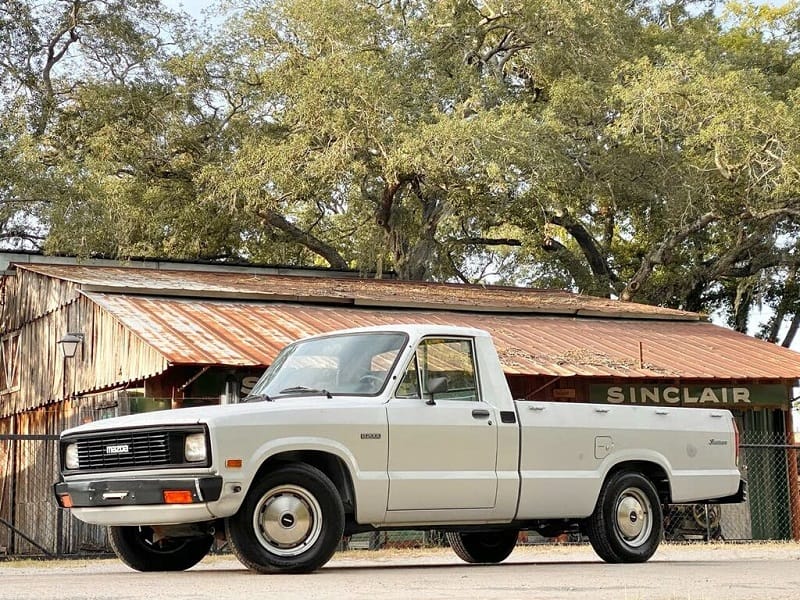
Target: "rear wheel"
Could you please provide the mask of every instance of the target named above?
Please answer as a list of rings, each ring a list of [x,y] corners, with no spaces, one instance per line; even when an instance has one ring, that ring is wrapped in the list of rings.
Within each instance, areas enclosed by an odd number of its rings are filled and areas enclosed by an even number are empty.
[[[657,491],[649,479],[638,473],[621,471],[610,476],[602,488],[595,510],[587,521],[587,534],[594,550],[604,561],[614,563],[628,563],[645,562],[655,553],[663,534],[663,516]]]
[[[210,535],[192,537],[181,537],[156,539],[154,532],[150,527],[138,526],[115,526],[109,528],[109,537],[112,548],[121,561],[131,568],[140,571],[180,571],[188,569],[202,560],[208,554],[214,538]]]
[[[260,573],[308,573],[321,567],[330,559],[342,538],[344,526],[344,511],[338,490],[324,473],[308,464],[295,464],[278,469],[253,484],[238,513],[226,521],[227,538],[235,555],[247,567]]]
[[[519,531],[515,530],[505,530],[490,532],[447,532],[448,541],[458,557],[469,563],[499,563],[506,559],[511,553],[516,545]]]

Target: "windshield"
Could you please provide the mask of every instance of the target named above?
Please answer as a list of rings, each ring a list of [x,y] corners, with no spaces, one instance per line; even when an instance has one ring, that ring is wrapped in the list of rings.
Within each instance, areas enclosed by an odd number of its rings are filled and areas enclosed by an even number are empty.
[[[269,400],[284,396],[300,396],[317,395],[328,397],[335,395],[377,395],[382,391],[401,351],[406,343],[407,337],[404,333],[371,332],[329,336],[298,342],[285,348],[254,387],[248,399],[255,400]]]

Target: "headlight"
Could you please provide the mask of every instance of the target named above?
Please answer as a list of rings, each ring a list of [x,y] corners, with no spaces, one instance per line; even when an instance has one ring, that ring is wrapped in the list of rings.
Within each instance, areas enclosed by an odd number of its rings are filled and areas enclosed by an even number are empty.
[[[77,443],[72,443],[67,446],[65,450],[64,459],[64,465],[66,469],[75,470],[79,468],[78,446]]]
[[[206,438],[205,433],[193,433],[186,436],[185,440],[184,449],[185,460],[188,462],[201,462],[206,461],[207,456],[206,449]]]

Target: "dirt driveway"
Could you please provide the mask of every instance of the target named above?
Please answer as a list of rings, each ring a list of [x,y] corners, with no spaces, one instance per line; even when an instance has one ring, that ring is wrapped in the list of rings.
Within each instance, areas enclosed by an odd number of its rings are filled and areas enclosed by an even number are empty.
[[[609,565],[599,561],[589,547],[525,547],[517,549],[507,562],[493,566],[469,566],[459,561],[449,550],[355,551],[340,554],[317,574],[298,576],[261,576],[250,573],[231,557],[210,557],[192,570],[181,573],[144,574],[133,572],[115,560],[37,562],[0,562],[0,599],[125,600],[271,599],[366,598],[378,600],[435,598],[467,600],[512,599],[674,600],[796,599],[800,593],[800,544],[776,544],[663,546],[649,563],[638,565]]]

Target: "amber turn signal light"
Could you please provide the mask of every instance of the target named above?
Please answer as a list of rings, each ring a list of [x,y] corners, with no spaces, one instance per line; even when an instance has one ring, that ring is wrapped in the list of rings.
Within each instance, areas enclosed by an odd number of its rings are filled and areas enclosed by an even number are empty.
[[[59,499],[60,505],[64,508],[73,508],[73,503],[71,497],[68,493],[59,495]]]
[[[193,495],[191,490],[163,490],[163,497],[165,504],[188,504],[193,503]]]
[[[242,459],[227,459],[226,462],[226,467],[231,469],[236,468],[241,468],[243,463]]]

